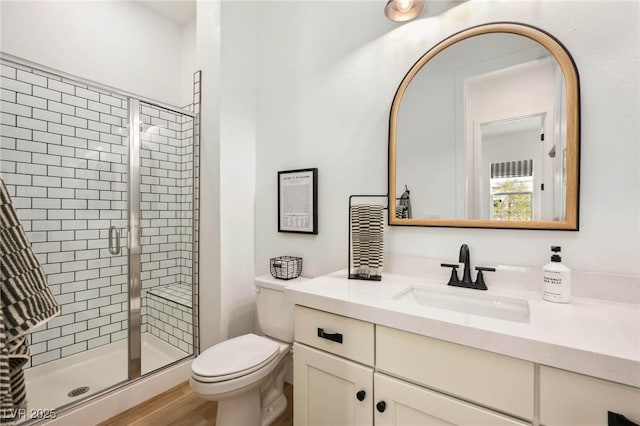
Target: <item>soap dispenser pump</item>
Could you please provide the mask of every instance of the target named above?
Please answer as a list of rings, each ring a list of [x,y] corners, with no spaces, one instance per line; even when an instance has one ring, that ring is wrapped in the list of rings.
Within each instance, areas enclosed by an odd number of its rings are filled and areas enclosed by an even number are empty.
[[[559,254],[561,250],[561,246],[551,246],[552,255],[550,263],[546,264],[543,268],[543,299],[553,302],[562,303],[568,303],[570,300],[571,286],[571,273],[570,269],[561,263],[561,257]]]

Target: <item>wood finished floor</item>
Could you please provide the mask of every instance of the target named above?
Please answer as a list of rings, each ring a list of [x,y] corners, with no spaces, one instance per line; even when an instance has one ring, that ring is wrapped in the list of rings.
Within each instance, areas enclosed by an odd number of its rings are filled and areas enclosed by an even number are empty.
[[[187,381],[138,405],[98,425],[99,426],[207,426],[214,425],[217,411],[217,402],[204,400],[198,397],[191,389]],[[292,385],[285,383],[284,392],[288,401],[287,409],[273,424],[273,426],[293,426],[293,390]]]

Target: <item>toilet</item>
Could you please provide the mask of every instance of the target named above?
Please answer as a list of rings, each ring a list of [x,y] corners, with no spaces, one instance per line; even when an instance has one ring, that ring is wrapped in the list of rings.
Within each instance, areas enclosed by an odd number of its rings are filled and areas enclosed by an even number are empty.
[[[258,323],[266,337],[250,333],[224,341],[209,348],[203,352],[193,361],[190,382],[193,391],[202,399],[218,401],[218,409],[215,425],[220,426],[268,426],[287,408],[287,399],[283,392],[284,379],[291,366],[291,346],[294,328],[293,305],[285,297],[284,288],[306,279],[302,278],[287,281],[274,279],[269,276],[262,276],[255,279],[256,291]]]

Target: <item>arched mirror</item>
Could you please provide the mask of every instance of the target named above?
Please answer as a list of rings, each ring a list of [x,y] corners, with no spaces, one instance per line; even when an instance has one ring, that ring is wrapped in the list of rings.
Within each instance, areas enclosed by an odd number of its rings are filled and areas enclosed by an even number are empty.
[[[569,53],[555,38],[536,28],[516,23],[494,23],[471,28],[449,37],[424,54],[408,72],[398,88],[391,108],[389,134],[389,221],[391,225],[578,230],[579,142],[579,82],[577,70]]]

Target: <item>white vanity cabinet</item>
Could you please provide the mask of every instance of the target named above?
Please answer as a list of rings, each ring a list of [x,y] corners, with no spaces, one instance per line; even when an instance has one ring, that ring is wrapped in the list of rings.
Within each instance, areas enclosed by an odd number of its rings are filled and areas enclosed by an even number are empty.
[[[523,425],[530,424],[473,403],[479,403],[509,413],[512,408],[502,398],[515,404],[516,415],[524,418],[533,412],[533,368],[530,363],[405,332],[317,310],[295,306],[294,382],[294,422],[295,426],[318,425],[395,425],[399,426],[428,425]],[[477,373],[472,372],[477,364],[481,367]],[[450,395],[464,397],[468,402]]]
[[[507,356],[301,306],[295,306],[294,382],[294,424],[298,426],[315,425],[327,426],[374,425],[378,426],[451,425],[497,426],[504,425],[580,426],[607,426],[607,411],[620,414],[637,423],[640,419],[640,389]]]

